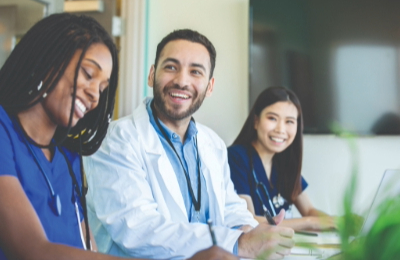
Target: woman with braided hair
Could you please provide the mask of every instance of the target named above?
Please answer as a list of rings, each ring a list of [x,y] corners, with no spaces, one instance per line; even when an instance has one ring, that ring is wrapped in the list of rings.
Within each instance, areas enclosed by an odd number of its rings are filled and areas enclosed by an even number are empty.
[[[82,165],[82,156],[94,153],[100,145],[106,133],[113,111],[117,85],[118,69],[117,50],[111,38],[102,26],[92,18],[63,13],[55,14],[41,20],[30,29],[17,45],[3,66],[0,71],[0,255],[0,259],[119,259],[114,257],[92,252],[96,250],[95,240],[90,239],[85,200],[86,188]],[[233,257],[221,249],[215,247],[196,254],[192,259],[229,259]]]

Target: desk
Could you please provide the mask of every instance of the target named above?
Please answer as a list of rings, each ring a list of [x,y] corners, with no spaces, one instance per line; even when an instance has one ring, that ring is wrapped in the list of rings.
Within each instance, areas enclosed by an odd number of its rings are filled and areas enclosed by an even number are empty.
[[[323,259],[330,259],[334,260],[336,258],[328,258],[341,252],[340,247],[340,239],[337,232],[315,232],[319,236],[307,236],[303,235],[295,234],[294,239],[297,245],[291,250],[292,254],[284,258],[286,260],[300,260]],[[305,245],[305,247],[299,246],[300,245]]]

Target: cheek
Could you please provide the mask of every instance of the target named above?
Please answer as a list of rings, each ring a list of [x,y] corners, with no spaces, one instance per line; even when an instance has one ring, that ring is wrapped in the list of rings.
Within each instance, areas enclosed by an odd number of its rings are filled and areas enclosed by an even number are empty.
[[[293,141],[295,138],[297,134],[297,126],[292,126],[294,127],[290,128],[289,132],[291,140]]]
[[[262,121],[260,125],[259,123],[259,128],[258,128],[260,132],[262,132],[264,134],[268,134],[271,130],[272,132],[274,128],[274,124],[268,121],[263,121],[263,123]]]

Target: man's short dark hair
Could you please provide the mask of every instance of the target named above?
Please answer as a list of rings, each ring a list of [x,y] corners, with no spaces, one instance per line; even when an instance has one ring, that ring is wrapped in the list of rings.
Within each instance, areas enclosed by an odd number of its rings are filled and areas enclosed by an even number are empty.
[[[155,61],[154,65],[157,69],[157,64],[161,53],[166,44],[171,41],[178,40],[185,40],[201,44],[208,50],[210,58],[211,65],[210,74],[210,80],[212,77],[215,66],[216,56],[216,51],[212,43],[203,35],[195,31],[188,29],[183,29],[179,30],[176,30],[164,37],[161,41],[157,46]]]

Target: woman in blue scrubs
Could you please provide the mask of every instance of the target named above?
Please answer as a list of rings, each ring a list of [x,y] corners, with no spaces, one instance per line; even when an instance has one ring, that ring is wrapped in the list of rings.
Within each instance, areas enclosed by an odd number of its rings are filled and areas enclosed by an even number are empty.
[[[54,14],[40,21],[31,28],[16,46],[0,71],[0,255],[0,259],[116,259],[119,258],[91,252],[96,250],[95,241],[91,238],[87,220],[85,196],[87,190],[82,167],[82,156],[94,153],[100,145],[105,135],[112,115],[117,85],[118,69],[117,50],[112,40],[105,30],[92,18],[67,14]],[[193,259],[237,259],[220,248],[214,247],[194,255]]]
[[[272,87],[263,91],[258,97],[241,131],[232,146],[228,148],[228,158],[231,171],[231,177],[237,192],[247,202],[248,208],[259,222],[266,222],[264,206],[273,217],[283,210],[286,212],[286,219],[282,221],[280,225],[288,226],[296,230],[317,230],[335,228],[334,218],[314,208],[305,191],[308,184],[301,175],[302,151],[302,138],[303,122],[300,102],[293,92],[282,87]],[[294,204],[303,217],[294,219],[290,219],[292,203]]]

